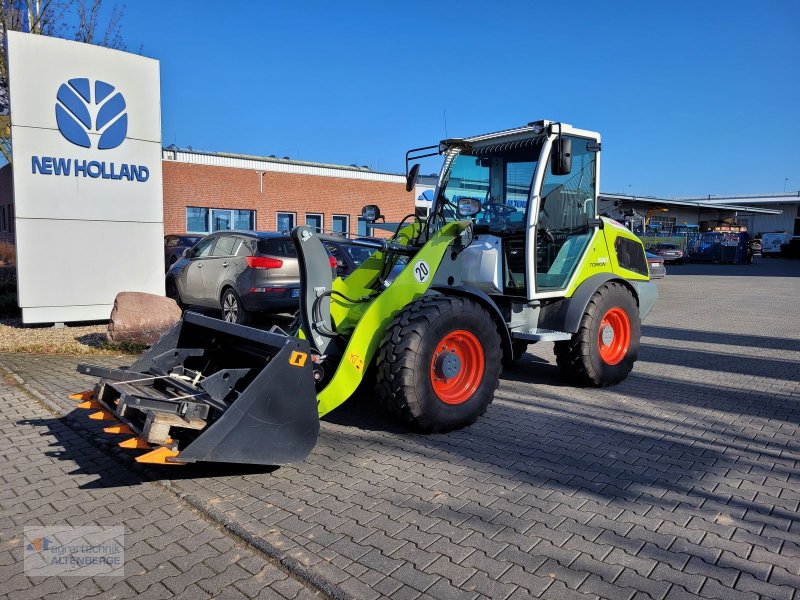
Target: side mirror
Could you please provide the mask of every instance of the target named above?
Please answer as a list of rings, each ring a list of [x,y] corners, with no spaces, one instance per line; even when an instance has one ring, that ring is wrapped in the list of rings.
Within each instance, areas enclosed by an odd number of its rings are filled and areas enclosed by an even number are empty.
[[[369,223],[373,223],[382,217],[379,207],[376,205],[367,205],[362,208],[362,218]]]
[[[406,191],[409,192],[413,191],[417,180],[420,168],[420,164],[418,163],[413,165],[407,174],[406,183]]]
[[[184,248],[181,255],[184,258],[189,258],[191,255],[191,248]]]
[[[481,209],[481,204],[478,199],[469,197],[463,197],[458,200],[457,211],[458,216],[462,218],[470,218],[478,214]]]
[[[572,158],[572,139],[561,137],[556,139],[553,143],[551,154],[551,173],[555,176],[562,176],[567,175],[571,172]]]

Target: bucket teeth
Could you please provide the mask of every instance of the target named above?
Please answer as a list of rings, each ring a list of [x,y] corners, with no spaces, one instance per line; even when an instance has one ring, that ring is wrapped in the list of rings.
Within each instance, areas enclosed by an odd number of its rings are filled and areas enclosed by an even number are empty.
[[[81,392],[69,395],[69,398],[73,400],[81,400],[79,401],[90,400],[94,395],[94,390],[89,390],[87,391]]]
[[[134,437],[123,441],[118,444],[120,447],[130,449],[150,449],[151,447],[149,443],[144,439],[138,437]]]
[[[112,425],[103,429],[104,433],[114,434],[135,435],[132,429],[128,426],[124,424],[118,424],[116,425]]]
[[[105,410],[101,410],[91,414],[90,413],[89,418],[93,420],[117,420],[113,413]]]
[[[136,457],[136,461],[142,463],[174,465],[179,464],[186,464],[178,461],[169,461],[166,459],[178,457],[179,453],[166,447],[159,447],[143,455]]]
[[[76,408],[83,409],[103,409],[103,406],[99,403],[95,401],[90,400],[86,400],[78,404]]]

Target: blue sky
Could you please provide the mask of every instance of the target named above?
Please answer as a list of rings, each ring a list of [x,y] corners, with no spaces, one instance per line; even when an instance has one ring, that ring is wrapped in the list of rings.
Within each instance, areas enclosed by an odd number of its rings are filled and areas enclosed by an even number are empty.
[[[161,60],[163,140],[168,145],[360,165],[399,173],[407,148],[437,143],[447,133],[454,137],[507,128],[545,117],[603,133],[602,190],[664,196],[775,192],[800,189],[800,5],[792,0],[620,2],[574,1],[562,2],[234,2],[140,0],[128,2],[121,29],[128,48]]]

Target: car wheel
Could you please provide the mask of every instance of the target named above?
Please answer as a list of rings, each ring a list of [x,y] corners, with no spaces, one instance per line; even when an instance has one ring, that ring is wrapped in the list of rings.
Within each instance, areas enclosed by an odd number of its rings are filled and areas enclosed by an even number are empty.
[[[238,294],[233,288],[228,288],[222,293],[221,303],[222,319],[229,323],[244,324],[248,323],[250,319],[250,313],[246,311]]]

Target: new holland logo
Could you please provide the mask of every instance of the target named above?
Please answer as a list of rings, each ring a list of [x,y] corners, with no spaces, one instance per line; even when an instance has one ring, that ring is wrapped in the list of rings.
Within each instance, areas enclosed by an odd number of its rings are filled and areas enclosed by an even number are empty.
[[[96,148],[102,150],[116,148],[125,140],[128,123],[125,100],[121,92],[114,93],[115,89],[113,85],[99,80],[95,81],[93,86],[88,78],[73,78],[59,87],[55,108],[57,125],[60,131],[67,140],[78,146],[88,148],[92,146],[89,133],[101,133]]]
[[[112,85],[100,80],[91,81],[87,78],[73,78],[62,84],[56,93],[55,114],[58,129],[65,139],[77,146],[88,149],[107,150],[119,147],[126,138],[128,127],[127,105],[124,96]],[[146,165],[119,163],[113,161],[46,155],[32,155],[31,160],[32,175],[69,176],[96,179],[119,180],[143,183],[149,180],[149,170]],[[93,138],[97,139],[93,147]]]

